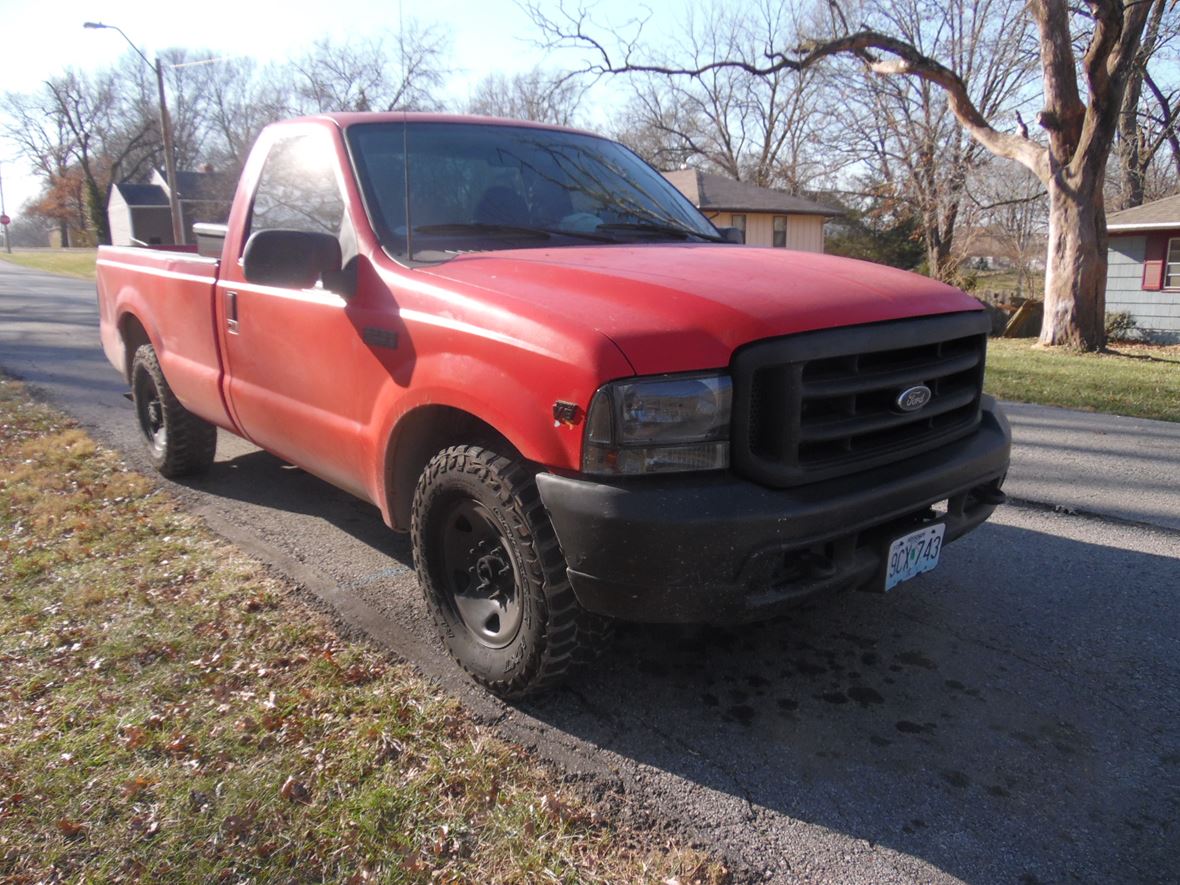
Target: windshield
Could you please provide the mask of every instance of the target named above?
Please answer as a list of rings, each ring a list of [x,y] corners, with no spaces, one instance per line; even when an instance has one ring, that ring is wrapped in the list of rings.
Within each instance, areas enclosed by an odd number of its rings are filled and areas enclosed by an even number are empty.
[[[462,252],[602,243],[719,240],[718,232],[671,184],[624,146],[594,136],[536,128],[484,124],[411,122],[359,124],[348,127],[347,138],[372,222],[386,250],[393,256],[417,260],[444,260]]]

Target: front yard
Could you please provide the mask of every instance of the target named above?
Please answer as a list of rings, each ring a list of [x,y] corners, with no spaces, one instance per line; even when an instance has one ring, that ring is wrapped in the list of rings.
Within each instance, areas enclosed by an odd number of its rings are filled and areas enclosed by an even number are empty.
[[[724,882],[729,876],[720,865],[686,845],[612,821],[609,810],[588,804],[521,748],[506,744],[408,666],[391,662],[363,643],[343,639],[288,586],[180,510],[153,481],[128,469],[62,416],[30,400],[19,384],[0,376],[0,837],[0,881],[5,883],[130,881],[193,882]]]
[[[95,275],[96,249],[15,249],[11,254],[0,251],[0,261],[8,261],[15,264],[33,269],[76,277],[93,279]]]
[[[1180,421],[1180,346],[1169,347],[1128,344],[1112,344],[1108,353],[1079,354],[1047,351],[1036,348],[1034,339],[991,339],[988,344],[988,362],[985,390],[1001,399],[1161,420]]]

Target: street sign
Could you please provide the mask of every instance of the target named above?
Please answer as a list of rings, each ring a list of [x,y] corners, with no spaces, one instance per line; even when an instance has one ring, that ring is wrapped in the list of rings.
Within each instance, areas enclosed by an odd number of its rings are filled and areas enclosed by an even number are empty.
[[[6,214],[0,214],[0,226],[8,226],[11,222],[11,218]]]

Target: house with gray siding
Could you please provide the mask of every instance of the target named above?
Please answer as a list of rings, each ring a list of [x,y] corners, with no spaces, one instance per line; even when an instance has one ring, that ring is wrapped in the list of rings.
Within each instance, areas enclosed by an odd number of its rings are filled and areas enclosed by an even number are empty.
[[[1180,343],[1180,194],[1109,215],[1107,219],[1109,236],[1106,308],[1108,312],[1128,312],[1134,317],[1138,328],[1147,339],[1159,343]]]

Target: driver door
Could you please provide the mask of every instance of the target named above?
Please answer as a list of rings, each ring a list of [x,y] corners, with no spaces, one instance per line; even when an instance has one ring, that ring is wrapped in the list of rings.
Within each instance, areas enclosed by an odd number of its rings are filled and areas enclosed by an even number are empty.
[[[364,497],[360,426],[368,418],[359,377],[373,362],[350,316],[349,300],[318,285],[303,290],[259,285],[244,280],[241,259],[224,269],[217,291],[228,382],[226,392],[240,428],[255,444],[336,484]],[[273,142],[262,168],[240,249],[258,231],[278,229],[325,232],[340,238],[345,261],[355,258],[355,234],[339,178],[340,163],[332,131],[310,127]]]

